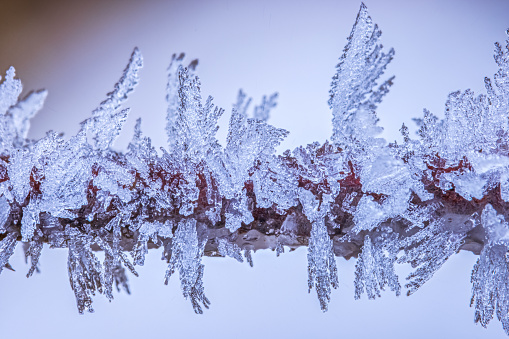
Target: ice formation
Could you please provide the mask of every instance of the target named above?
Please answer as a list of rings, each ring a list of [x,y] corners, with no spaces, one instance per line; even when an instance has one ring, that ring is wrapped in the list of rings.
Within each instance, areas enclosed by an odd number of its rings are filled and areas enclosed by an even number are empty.
[[[75,135],[67,139],[51,131],[41,140],[27,140],[29,120],[41,108],[47,93],[39,90],[18,101],[22,88],[11,67],[0,85],[0,272],[6,268],[17,244],[22,241],[30,265],[27,277],[38,271],[38,261],[45,244],[53,248],[68,248],[68,273],[79,312],[92,311],[92,298],[97,292],[112,300],[114,287],[128,291],[126,269],[136,276],[135,265],[143,265],[149,248],[162,248],[162,259],[168,262],[165,282],[178,272],[184,297],[188,298],[197,314],[209,306],[203,283],[202,255],[229,257],[252,264],[252,250],[270,248],[281,255],[286,247],[308,246],[308,288],[316,290],[321,309],[327,310],[332,290],[339,286],[335,256],[358,257],[355,276],[355,297],[377,298],[386,287],[399,295],[402,289],[394,266],[406,262],[415,269],[404,284],[408,295],[417,291],[449,258],[463,248],[480,255],[472,274],[475,320],[485,327],[495,314],[509,335],[509,299],[508,274],[509,227],[506,220],[509,214],[509,37],[505,46],[496,43],[495,60],[499,69],[493,79],[485,78],[486,93],[476,96],[471,90],[450,93],[443,120],[425,109],[423,118],[415,119],[419,127],[418,138],[411,138],[405,125],[401,127],[404,142],[388,144],[377,136],[381,130],[375,111],[392,84],[394,77],[381,80],[395,51],[385,51],[379,40],[382,33],[369,16],[366,6],[362,5],[332,80],[329,103],[332,114],[333,134],[323,145],[316,142],[276,156],[275,149],[289,132],[267,123],[276,104],[277,94],[262,97],[261,103],[250,109],[251,99],[241,90],[232,109],[225,148],[217,140],[218,119],[225,111],[213,104],[212,96],[203,100],[196,71],[197,60],[186,63],[184,54],[174,55],[168,69],[166,127],[168,146],[158,153],[141,130],[141,119],[136,124],[134,135],[125,154],[110,149],[130,113],[123,105],[138,83],[143,60],[139,49],[135,49],[121,79]],[[104,260],[98,260],[97,251],[104,252]]]

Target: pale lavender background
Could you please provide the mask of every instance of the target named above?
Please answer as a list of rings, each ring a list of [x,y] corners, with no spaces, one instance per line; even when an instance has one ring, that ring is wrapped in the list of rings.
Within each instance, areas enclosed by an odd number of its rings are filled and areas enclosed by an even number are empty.
[[[280,101],[269,122],[292,132],[280,150],[316,141],[323,142],[331,133],[331,115],[326,105],[330,80],[360,5],[359,1],[262,1],[110,2],[106,4],[95,2],[73,6],[58,1],[47,7],[40,5],[26,18],[17,19],[5,11],[1,35],[6,36],[0,49],[0,65],[2,73],[11,64],[16,66],[27,89],[48,88],[50,92],[45,108],[33,121],[31,137],[40,138],[49,128],[71,135],[117,81],[134,46],[139,46],[145,58],[145,67],[141,75],[141,83],[129,103],[132,113],[116,146],[123,150],[131,136],[135,118],[143,116],[142,128],[160,146],[165,144],[164,123],[165,70],[172,54],[185,51],[190,58],[200,58],[199,72],[204,95],[214,95],[216,104],[226,109],[219,136],[224,141],[229,111],[240,86],[257,101],[264,94],[279,91]],[[338,260],[340,288],[334,291],[328,313],[322,314],[315,293],[307,294],[306,248],[276,258],[274,252],[262,251],[254,254],[255,268],[230,259],[204,258],[206,295],[212,300],[211,309],[198,317],[181,295],[177,275],[167,287],[162,283],[165,269],[158,250],[150,251],[145,267],[139,268],[140,278],[130,277],[132,295],[118,294],[110,305],[101,295],[95,298],[95,315],[78,316],[66,273],[66,251],[45,249],[41,259],[42,273],[26,280],[22,251],[18,248],[11,262],[18,272],[4,271],[0,277],[0,324],[4,338],[91,338],[116,337],[237,338],[376,337],[409,338],[505,338],[500,323],[495,319],[487,330],[473,323],[473,310],[468,307],[470,296],[470,271],[477,257],[468,252],[452,257],[429,283],[413,296],[396,298],[388,292],[378,301],[353,301],[353,273],[355,261]],[[396,56],[387,73],[396,75],[395,85],[378,110],[385,137],[391,141],[399,137],[397,132],[403,121],[413,129],[411,118],[420,116],[424,106],[440,116],[449,91],[470,88],[477,92],[483,91],[483,78],[497,71],[492,57],[494,41],[503,41],[509,24],[509,1],[365,1],[370,13],[383,32],[383,44],[396,49]],[[402,283],[408,267],[400,268]]]

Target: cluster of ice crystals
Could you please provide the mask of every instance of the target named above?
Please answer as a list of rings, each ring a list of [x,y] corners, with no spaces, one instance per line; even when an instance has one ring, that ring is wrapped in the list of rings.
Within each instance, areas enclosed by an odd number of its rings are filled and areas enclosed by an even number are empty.
[[[270,162],[260,163],[258,169],[253,175],[253,186],[256,197],[256,203],[258,208],[269,208],[276,205],[279,211],[285,210],[297,205],[298,201],[296,195],[296,191],[298,184],[297,180],[293,174],[282,162],[279,158],[272,158]]]
[[[386,285],[399,296],[401,287],[394,269],[394,265],[396,261],[396,256],[399,251],[399,244],[397,234],[393,233],[382,234],[378,235],[373,241],[369,235],[365,236],[362,252],[356,264],[355,279],[355,299],[359,299],[365,289],[369,299],[375,299],[377,296],[380,297],[380,291],[385,289]]]
[[[53,151],[47,157],[44,168],[44,175],[45,179],[41,183],[40,187],[41,193],[40,202],[41,210],[46,211],[57,217],[70,217],[74,215],[68,210],[78,209],[82,206],[87,204],[86,188],[91,176],[90,170],[91,164],[86,160],[89,153],[89,148],[84,134],[80,133],[66,142],[57,137],[53,139],[54,135],[48,135],[47,138],[54,141],[54,146]]]
[[[13,140],[13,147],[21,147],[25,145],[30,125],[30,120],[42,107],[47,96],[48,91],[42,90],[41,91],[31,92],[27,97],[20,101],[14,106],[13,106],[8,110],[7,115],[12,115],[12,119],[6,120],[12,125],[8,127],[12,129],[14,139]]]
[[[429,198],[424,192],[423,186],[412,174],[412,169],[396,154],[384,145],[385,141],[375,137],[381,132],[381,127],[377,126],[376,108],[392,84],[393,77],[385,81],[379,87],[377,83],[394,54],[392,49],[386,53],[382,51],[383,47],[378,41],[381,32],[368,15],[366,6],[362,5],[338,66],[331,86],[329,103],[333,114],[333,129],[332,142],[343,149],[347,159],[353,162],[355,170],[359,172],[363,192],[382,196],[381,200],[369,195],[363,195],[358,203],[354,218],[357,232],[364,230],[372,230],[385,220],[399,216],[410,206],[408,204],[412,191]]]
[[[187,68],[182,65],[184,56],[182,53],[179,57],[173,56],[172,62],[168,70],[167,101],[168,105],[166,130],[168,135],[169,153],[165,153],[171,167],[168,171],[177,172],[183,176],[180,184],[179,191],[181,198],[180,214],[187,216],[193,213],[199,193],[197,185],[198,173],[202,173],[210,184],[213,174],[218,175],[215,170],[221,166],[220,160],[221,147],[216,138],[216,133],[218,129],[217,122],[225,110],[213,105],[211,95],[202,103],[199,78],[193,74],[198,61],[192,61]]]
[[[303,211],[307,218],[312,223],[312,227],[309,240],[308,253],[308,293],[315,286],[322,311],[327,311],[330,299],[331,289],[339,286],[336,263],[333,250],[333,243],[329,236],[325,222],[325,218],[330,209],[331,197],[324,194],[321,201],[317,201],[312,193],[301,188],[299,191],[299,199],[303,207]]]
[[[494,245],[483,249],[480,257],[476,263],[473,270],[472,275],[473,292],[471,305],[475,305],[475,316],[474,321],[480,323],[484,328],[488,325],[495,313],[499,321],[501,322],[505,332],[509,335],[509,285],[507,278],[509,275],[509,264],[507,256],[508,247],[500,245]]]
[[[125,271],[122,265],[124,265],[136,276],[138,275],[133,266],[128,260],[127,256],[119,249],[120,232],[121,226],[119,217],[115,217],[110,221],[111,229],[111,233],[102,230],[103,237],[95,237],[88,234],[85,234],[74,228],[68,227],[65,232],[69,243],[68,270],[71,287],[75,294],[79,313],[81,314],[86,310],[93,313],[92,302],[92,297],[97,292],[104,295],[111,301],[113,297],[112,291],[114,283],[118,291],[122,287],[125,291],[129,293]],[[104,260],[102,265],[92,249],[92,245],[96,245],[104,251]],[[29,254],[34,258],[38,259],[38,251],[40,251],[36,244],[31,244],[27,254],[34,252],[34,254]],[[32,261],[32,268],[35,262]]]
[[[69,279],[76,298],[79,313],[81,314],[86,310],[90,312],[94,311],[92,307],[92,296],[94,296],[96,291],[102,294],[104,279],[101,266],[99,259],[95,255],[90,247],[91,241],[89,237],[80,234],[72,229],[69,230],[69,244],[68,267]]]
[[[1,240],[0,241],[0,273],[1,273],[4,267],[10,267],[9,263],[8,262],[9,259],[12,255],[16,246],[17,242],[16,236],[14,233],[10,233]]]
[[[432,218],[434,211],[440,208],[441,206],[440,204],[432,203],[432,204],[421,206],[410,204],[409,208],[400,216],[410,222],[409,228],[417,227],[421,229],[427,227],[424,223],[428,223]]]
[[[179,81],[178,94],[180,101],[173,127],[175,133],[171,144],[172,150],[182,162],[180,165],[196,166],[203,160],[205,160],[207,155],[213,148],[218,146],[215,136],[218,128],[217,121],[224,111],[216,107],[212,103],[212,97],[208,97],[204,104],[202,104],[200,90],[200,82],[198,77],[192,75],[187,68],[180,66],[177,71]]]
[[[40,109],[47,95],[46,91],[33,92],[18,102],[22,84],[14,76],[14,68],[9,69],[6,78],[0,86],[0,141],[2,162],[0,191],[1,211],[0,230],[2,234],[1,267],[10,267],[7,261],[13,250],[19,234],[27,246],[25,251],[26,257],[31,259],[31,266],[27,276],[31,276],[36,269],[44,241],[49,241],[53,247],[69,247],[68,267],[71,286],[75,293],[79,312],[86,310],[92,311],[92,297],[96,292],[103,293],[110,299],[113,282],[127,289],[127,281],[122,264],[132,269],[131,265],[120,249],[121,229],[121,215],[115,216],[116,226],[92,229],[88,223],[75,227],[79,224],[76,218],[85,216],[89,223],[96,217],[94,211],[104,213],[114,199],[126,202],[131,200],[130,191],[125,189],[133,180],[129,170],[107,150],[117,136],[126,117],[126,111],[117,111],[138,82],[138,72],[142,64],[141,54],[136,48],[123,75],[116,87],[94,112],[92,117],[84,122],[80,132],[67,141],[52,131],[38,141],[27,140],[29,120]],[[95,244],[106,252],[104,264],[100,264],[92,249]],[[61,223],[65,219],[74,221],[64,227]],[[87,135],[94,138],[94,143],[90,146]],[[94,193],[99,198],[91,205]],[[98,203],[101,198],[106,205]],[[87,216],[87,210],[93,213]],[[107,215],[101,216],[110,219]]]
[[[450,230],[445,227],[442,220],[431,221],[428,226],[420,230],[402,241],[401,246],[405,249],[405,253],[398,260],[399,263],[410,263],[416,270],[407,277],[408,283],[404,286],[408,288],[407,295],[411,295],[416,291],[438,271],[451,255],[455,254],[463,243],[463,241],[466,236],[466,232],[470,230],[470,227],[465,228],[461,228],[456,231]]]
[[[112,92],[108,93],[107,99],[102,102],[92,113],[92,117],[86,120],[82,124],[82,129],[90,133],[94,139],[94,146],[99,150],[103,151],[109,148],[120,132],[125,121],[127,119],[128,109],[118,111],[119,107],[127,100],[128,94],[132,92],[136,86],[139,80],[139,71],[143,65],[143,59],[140,51],[135,47],[128,65],[124,71],[122,76]]]
[[[31,241],[26,249],[25,254],[26,261],[28,261],[28,257],[32,258],[31,259],[31,266],[27,274],[27,278],[33,275],[34,272],[39,272],[38,265],[39,260],[43,247],[43,243],[39,241]]]
[[[481,222],[486,234],[485,239],[486,243],[473,269],[471,280],[473,285],[471,305],[475,305],[475,322],[479,322],[485,328],[493,317],[495,312],[505,331],[509,336],[509,260],[508,256],[509,244],[509,227],[503,216],[498,214],[489,203],[484,209],[481,218]]]
[[[151,140],[149,137],[143,136],[141,129],[141,118],[138,118],[136,122],[133,138],[128,147],[129,151],[126,155],[126,160],[128,164],[132,167],[136,169],[137,174],[147,182],[150,174],[150,166],[154,164],[157,154],[154,148],[151,144]]]
[[[362,4],[355,23],[349,36],[331,85],[329,104],[333,114],[333,130],[332,141],[342,147],[351,148],[353,144],[357,143],[363,146],[367,143],[373,143],[374,136],[381,131],[381,127],[376,126],[377,118],[375,112],[377,106],[390,87],[393,78],[388,79],[377,88],[377,81],[392,58],[394,53],[392,49],[387,53],[382,52],[382,46],[378,42],[381,32],[369,15],[366,6]]]
[[[225,197],[232,200],[234,208],[229,210],[226,215],[227,228],[233,232],[241,226],[241,222],[248,224],[254,220],[246,205],[247,201],[245,183],[249,180],[253,181],[255,194],[261,198],[256,203],[261,207],[270,207],[272,203],[287,202],[283,208],[292,206],[296,199],[287,198],[290,192],[285,187],[288,180],[284,173],[277,171],[279,163],[274,155],[275,148],[289,132],[272,126],[265,122],[268,117],[270,107],[275,106],[275,95],[272,96],[268,103],[264,100],[261,106],[255,108],[255,118],[248,118],[247,111],[251,99],[246,100],[246,95],[240,90],[237,101],[232,111],[223,161],[224,167],[223,176],[220,180],[220,190]],[[255,119],[262,109],[263,113],[263,120]],[[270,193],[278,191],[278,195],[274,196]],[[284,197],[280,200],[276,198]]]
[[[416,148],[416,155],[422,158],[424,162],[440,171],[433,173],[429,170],[427,175],[439,181],[439,186],[445,191],[453,189],[464,198],[468,200],[480,199],[491,190],[500,185],[502,199],[506,201],[509,197],[507,193],[507,180],[509,176],[508,138],[509,134],[509,122],[506,115],[509,110],[509,87],[507,81],[508,74],[509,42],[508,38],[506,47],[496,43],[495,60],[499,68],[493,80],[485,77],[485,85],[487,93],[476,96],[471,90],[453,92],[449,96],[446,104],[445,117],[442,121],[428,111],[424,111],[424,118],[418,120],[420,127],[420,147]]]
[[[225,257],[228,256],[235,259],[240,262],[243,262],[242,254],[241,253],[241,249],[237,244],[230,242],[227,239],[221,238],[219,239],[218,240],[218,248],[219,254]]]
[[[202,282],[204,266],[201,261],[205,244],[207,239],[198,240],[197,225],[197,220],[190,218],[188,219],[182,219],[179,223],[174,236],[172,240],[171,255],[165,278],[165,283],[167,284],[172,274],[177,270],[179,271],[182,292],[185,298],[190,298],[194,309],[196,313],[203,313],[200,303],[207,308],[210,303],[204,294],[203,281]]]

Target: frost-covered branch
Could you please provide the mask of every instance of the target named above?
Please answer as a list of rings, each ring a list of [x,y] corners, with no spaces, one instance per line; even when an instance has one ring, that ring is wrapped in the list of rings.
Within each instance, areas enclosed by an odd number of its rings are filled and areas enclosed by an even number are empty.
[[[387,287],[399,295],[402,288],[394,268],[397,263],[410,263],[416,270],[407,277],[407,294],[412,294],[436,272],[450,256],[463,249],[480,255],[472,275],[476,319],[485,327],[495,314],[509,332],[509,301],[507,251],[509,204],[509,46],[496,45],[495,60],[499,68],[493,79],[485,79],[487,93],[476,96],[470,91],[451,93],[446,104],[446,115],[442,120],[426,110],[419,120],[418,138],[412,139],[403,124],[403,143],[388,144],[378,136],[381,130],[375,111],[393,83],[393,77],[380,81],[395,51],[385,52],[379,41],[381,33],[362,5],[333,77],[329,103],[332,113],[333,132],[330,142],[315,143],[276,155],[275,149],[289,132],[268,124],[270,112],[276,105],[277,94],[264,97],[250,114],[250,99],[241,90],[233,108],[225,147],[216,139],[217,123],[224,110],[214,105],[212,97],[203,100],[195,60],[186,65],[184,54],[173,56],[168,72],[166,126],[169,145],[158,153],[141,130],[141,120],[137,121],[133,138],[125,154],[110,150],[129,113],[122,106],[138,82],[143,56],[136,48],[120,80],[75,136],[67,139],[51,131],[41,140],[27,140],[29,120],[41,107],[47,92],[35,92],[18,102],[22,86],[11,67],[0,85],[0,269],[11,268],[8,261],[17,243],[22,242],[31,261],[28,277],[35,271],[44,244],[69,250],[68,269],[79,312],[92,311],[92,297],[97,291],[112,300],[113,285],[129,292],[125,268],[136,275],[135,265],[143,265],[149,248],[161,248],[168,265],[166,281],[178,270],[183,295],[190,300],[197,314],[210,304],[204,292],[202,256],[228,256],[252,264],[251,251],[269,248],[280,254],[288,247],[308,246],[309,289],[316,289],[322,310],[327,310],[332,288],[339,287],[335,256],[357,257],[355,298],[360,298],[365,291],[371,300]],[[104,251],[103,263],[95,254]]]

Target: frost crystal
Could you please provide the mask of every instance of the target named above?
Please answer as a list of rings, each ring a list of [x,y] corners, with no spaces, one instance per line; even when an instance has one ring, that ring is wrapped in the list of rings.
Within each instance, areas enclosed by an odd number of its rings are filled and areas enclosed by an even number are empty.
[[[13,253],[17,243],[16,239],[16,235],[12,233],[11,233],[6,236],[0,241],[0,273],[1,273],[4,267],[10,267],[9,263],[8,262],[9,258],[11,257]]]
[[[407,277],[408,282],[405,287],[409,288],[406,295],[411,295],[427,281],[431,278],[434,274],[445,262],[449,257],[458,251],[466,235],[466,230],[461,229],[458,233],[446,230],[441,221],[434,221],[427,227],[406,239],[402,244],[405,248],[405,254],[397,260],[400,263],[410,263],[412,267],[417,269]]]
[[[14,147],[23,147],[27,138],[30,125],[30,120],[42,107],[47,96],[47,91],[43,90],[42,91],[32,92],[25,98],[14,106],[13,106],[8,110],[7,115],[13,116],[8,121],[13,124],[9,128],[12,128],[13,138],[12,142]]]
[[[10,214],[10,207],[9,203],[5,197],[6,196],[0,196],[0,234],[5,233],[8,219]]]
[[[330,239],[322,219],[313,223],[309,245],[308,260],[308,292],[315,286],[322,311],[327,311],[331,292],[331,287],[336,289],[339,285],[335,258],[332,249],[332,241]]]
[[[226,240],[227,239],[220,238],[222,239],[218,239],[218,249],[219,253],[223,256],[228,256],[235,259],[240,262],[243,262],[243,260],[241,252],[241,248],[237,245]]]
[[[375,114],[375,109],[391,86],[393,78],[387,80],[376,89],[377,81],[384,71],[387,65],[392,59],[394,53],[392,49],[387,53],[382,52],[382,45],[378,44],[378,40],[381,35],[381,31],[368,14],[366,6],[362,4],[338,65],[331,86],[329,104],[333,114],[333,132],[332,141],[343,147],[351,147],[353,142],[363,144],[372,142],[373,137],[381,131],[380,127],[376,126],[377,118]]]
[[[4,80],[0,86],[0,114],[5,115],[8,109],[18,103],[18,98],[22,90],[22,86],[20,80],[14,79],[15,73],[14,67],[10,67],[7,71]]]
[[[261,120],[247,118],[247,108],[251,99],[244,103],[245,95],[241,90],[238,96],[237,103],[232,111],[225,152],[225,174],[222,184],[222,190],[225,197],[233,200],[235,213],[228,211],[227,216],[227,228],[233,232],[241,226],[241,222],[248,224],[254,220],[252,214],[246,207],[247,200],[245,184],[251,177],[254,184],[254,191],[257,197],[257,204],[261,207],[270,207],[277,196],[268,197],[272,191],[271,187],[280,192],[284,192],[284,189],[278,190],[285,179],[276,175],[281,172],[270,169],[279,165],[274,156],[275,148],[289,132],[274,127]],[[270,100],[275,106],[275,95]],[[260,109],[258,106],[255,110],[255,118],[257,113]],[[265,108],[266,115],[268,119],[268,108]]]
[[[185,298],[190,298],[194,309],[196,313],[203,313],[200,303],[207,309],[210,303],[204,294],[203,281],[202,283],[204,265],[200,263],[206,239],[199,240],[197,232],[197,223],[195,219],[183,219],[179,224],[172,241],[171,254],[168,267],[165,278],[165,283],[167,284],[172,274],[177,270],[179,271],[182,292]]]
[[[32,276],[35,271],[39,272],[38,266],[38,262],[43,248],[43,243],[39,241],[33,241],[31,242],[30,242],[27,249],[25,253],[26,261],[30,256],[31,260],[31,266],[27,274],[27,278],[31,276]]]
[[[119,112],[116,112],[121,105],[127,98],[129,93],[133,91],[139,80],[138,73],[143,64],[143,60],[139,50],[136,47],[131,56],[129,63],[124,72],[119,82],[115,85],[115,89],[109,93],[107,99],[102,102],[92,113],[93,116],[83,122],[83,129],[92,133],[95,143],[95,147],[100,150],[104,150],[111,146],[112,142],[116,139],[126,119],[129,110],[125,109]]]
[[[261,105],[255,107],[254,112],[254,119],[265,121],[269,120],[270,114],[270,110],[274,108],[277,104],[276,102],[278,95],[278,93],[273,93],[267,100],[267,96],[263,96]]]
[[[82,236],[77,232],[72,231],[69,235],[70,240],[69,245],[68,268],[70,284],[75,294],[79,313],[82,314],[86,310],[90,312],[94,312],[92,305],[92,296],[94,296],[96,291],[102,294],[103,290],[104,278],[102,272],[100,262],[93,252],[90,247],[90,238],[86,236]]]
[[[484,209],[482,215],[481,222],[486,234],[485,239],[486,243],[477,262],[474,267],[471,279],[473,285],[472,289],[473,293],[471,302],[471,306],[475,304],[475,322],[479,322],[483,327],[487,327],[495,312],[505,331],[509,336],[509,284],[508,280],[509,272],[509,260],[508,256],[509,244],[509,227],[503,216],[498,214],[489,203]]]
[[[398,249],[397,235],[393,233],[389,233],[376,237],[374,243],[371,239],[369,235],[365,236],[364,244],[362,252],[356,264],[355,279],[355,299],[359,299],[365,288],[369,299],[374,299],[380,296],[380,290],[384,290],[386,285],[399,296],[401,288],[396,274],[394,270],[394,265]]]
[[[337,288],[339,284],[337,273],[336,263],[333,250],[333,243],[328,234],[324,219],[328,212],[330,207],[330,197],[326,197],[320,202],[314,200],[314,196],[310,192],[301,189],[299,193],[299,198],[304,209],[304,213],[312,224],[308,250],[308,293],[315,286],[322,311],[327,311],[331,292],[331,288]]]

